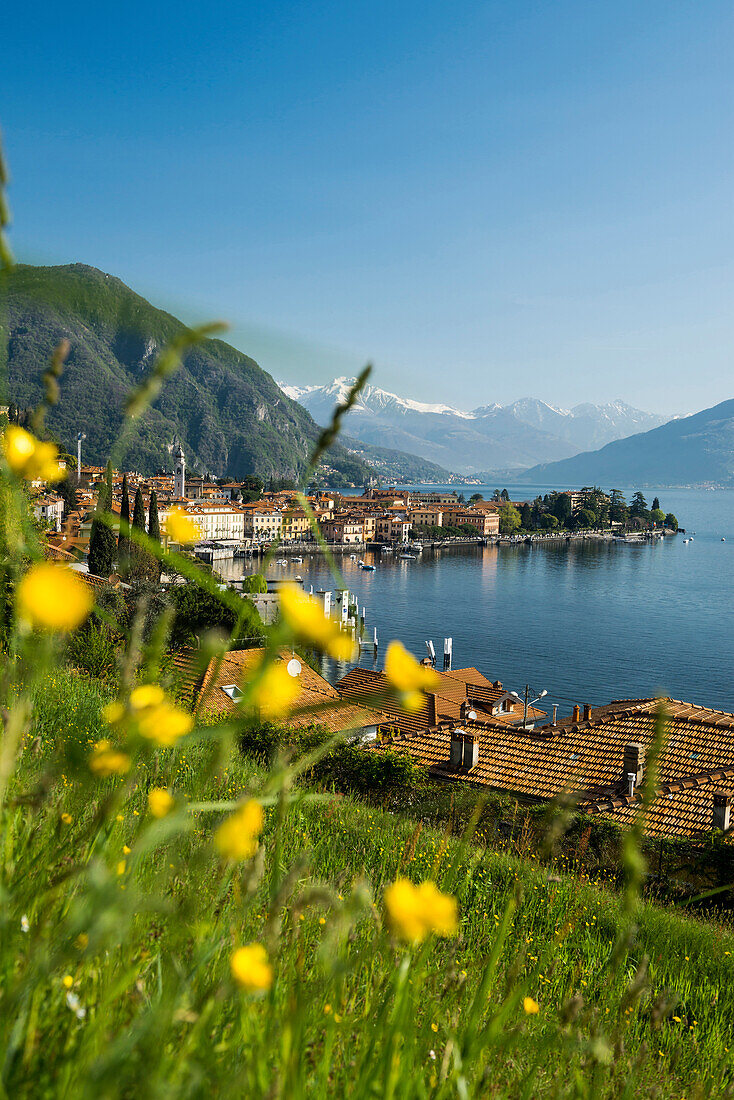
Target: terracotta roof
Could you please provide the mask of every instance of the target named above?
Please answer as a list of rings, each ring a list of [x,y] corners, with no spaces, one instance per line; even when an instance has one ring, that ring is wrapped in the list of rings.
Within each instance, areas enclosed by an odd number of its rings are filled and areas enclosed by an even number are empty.
[[[469,771],[458,771],[449,764],[451,732],[459,723],[445,723],[433,729],[417,731],[399,740],[397,744],[436,776],[509,792],[534,800],[549,800],[567,791],[580,799],[590,812],[603,813],[622,821],[634,812],[635,801],[623,795],[623,759],[626,744],[641,744],[643,757],[654,742],[658,703],[654,700],[619,701],[593,711],[589,720],[569,720],[531,732],[494,722],[461,722],[460,727],[479,741],[478,763]],[[708,813],[702,788],[734,776],[734,715],[675,700],[663,700],[666,711],[665,736],[659,763],[660,792],[650,817],[651,831],[679,828],[684,820],[694,832]]]
[[[291,728],[304,728],[317,725],[324,726],[335,733],[380,724],[386,716],[368,708],[344,702],[336,690],[318,673],[302,661],[298,679],[301,691],[288,718],[281,723]],[[214,715],[238,714],[237,704],[222,688],[231,685],[239,686],[258,665],[265,650],[261,648],[228,652],[217,669],[217,660],[210,661],[197,700],[197,706],[202,701],[202,713]],[[293,656],[288,649],[280,653],[278,660],[288,662]]]
[[[710,832],[713,826],[713,804],[714,794],[728,794],[734,790],[734,766],[691,775],[662,786],[657,795],[645,813],[644,822],[644,831],[647,835],[660,837],[687,836],[692,837]],[[586,813],[600,816],[617,824],[623,828],[631,827],[642,808],[642,794],[638,792],[631,796],[620,795],[603,800],[580,805],[579,809]]]
[[[517,698],[497,687],[482,674],[473,668],[436,673],[439,682],[435,692],[429,693],[422,708],[416,712],[407,712],[397,698],[390,698],[390,688],[383,672],[355,667],[335,685],[341,695],[377,707],[389,716],[389,723],[404,733],[415,733],[428,730],[442,723],[461,721],[461,708],[464,703],[470,704],[477,716],[476,721],[482,723],[513,724],[523,720],[522,708],[492,715],[493,706],[506,697]],[[528,719],[534,721],[547,717],[544,712],[529,708]]]

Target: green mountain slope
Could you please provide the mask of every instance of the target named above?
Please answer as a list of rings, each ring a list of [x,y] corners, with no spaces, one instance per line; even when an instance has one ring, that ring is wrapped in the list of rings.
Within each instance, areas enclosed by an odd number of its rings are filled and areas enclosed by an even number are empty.
[[[734,400],[729,400],[688,417],[672,421],[653,430],[610,443],[599,450],[580,454],[568,459],[537,466],[523,473],[524,480],[560,484],[590,484],[652,486],[657,487],[715,484],[734,485]]]
[[[350,453],[366,461],[380,477],[388,481],[442,484],[463,479],[439,465],[416,455],[399,450],[365,443],[344,434],[341,438],[344,446]]]
[[[125,396],[153,365],[158,351],[185,327],[176,318],[150,304],[117,279],[89,266],[77,264],[54,267],[18,266],[0,303],[0,338],[8,343],[7,398],[22,407],[34,405],[41,399],[41,375],[57,342],[65,336],[72,346],[61,381],[61,401],[49,414],[49,428],[74,454],[77,431],[86,432],[85,459],[93,464],[104,464],[122,421]],[[168,381],[156,403],[137,421],[121,458],[126,467],[146,472],[170,465],[167,447],[175,434],[182,440],[190,469],[235,477],[253,473],[261,476],[299,479],[319,430],[309,413],[282,393],[270,376],[252,359],[220,340],[209,340],[186,355],[182,368]],[[334,485],[361,484],[372,472],[364,461],[337,444],[329,454],[323,476]]]

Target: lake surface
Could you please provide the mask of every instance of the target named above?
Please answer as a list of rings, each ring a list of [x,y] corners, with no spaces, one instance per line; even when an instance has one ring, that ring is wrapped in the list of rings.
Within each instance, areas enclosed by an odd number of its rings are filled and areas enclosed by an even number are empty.
[[[574,702],[600,704],[616,699],[659,693],[734,712],[734,490],[660,490],[662,510],[672,511],[695,540],[684,546],[682,535],[640,547],[595,542],[507,547],[468,547],[424,553],[414,561],[402,560],[395,554],[367,554],[377,567],[374,573],[364,572],[347,556],[339,559],[345,584],[367,608],[367,638],[378,627],[380,668],[388,640],[398,637],[419,659],[426,654],[425,639],[433,639],[441,668],[444,636],[453,636],[454,668],[471,665],[519,693],[528,682],[535,691],[548,690],[543,706],[559,703],[559,716],[568,714]],[[336,588],[323,556],[312,555],[297,565],[271,566],[269,577],[302,576],[306,588]],[[529,499],[549,488],[544,486],[512,486],[512,499]],[[253,568],[237,559],[226,573],[235,577]],[[463,486],[466,497],[479,490],[489,499],[495,487]],[[327,663],[323,672],[333,681],[346,670]],[[372,647],[363,652],[361,664],[372,666]]]

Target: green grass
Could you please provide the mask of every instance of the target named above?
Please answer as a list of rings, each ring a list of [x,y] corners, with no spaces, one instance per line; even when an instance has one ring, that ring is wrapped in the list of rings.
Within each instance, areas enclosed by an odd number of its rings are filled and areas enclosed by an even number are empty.
[[[35,689],[34,716],[5,811],[0,926],[2,1080],[6,1096],[357,1096],[724,1096],[731,1083],[730,1039],[734,1022],[734,937],[725,929],[642,904],[628,914],[620,897],[572,877],[478,847],[344,798],[314,796],[251,764],[233,750],[230,731],[204,730],[201,737],[141,760],[130,780],[89,781],[84,762],[90,744],[106,733],[99,709],[108,697],[96,682],[58,670]],[[267,823],[258,857],[233,872],[224,867],[210,839],[221,814],[186,811],[154,823],[146,812],[147,786],[169,784],[192,804],[258,793],[267,801]],[[462,924],[459,936],[410,949],[394,941],[383,925],[381,891],[400,874],[433,879],[458,897]],[[228,962],[233,947],[251,940],[266,943],[277,975],[270,994],[255,999],[232,986]],[[67,1005],[64,976],[70,975],[83,1019]],[[540,1002],[538,1015],[526,1016],[521,1002],[527,994]]]

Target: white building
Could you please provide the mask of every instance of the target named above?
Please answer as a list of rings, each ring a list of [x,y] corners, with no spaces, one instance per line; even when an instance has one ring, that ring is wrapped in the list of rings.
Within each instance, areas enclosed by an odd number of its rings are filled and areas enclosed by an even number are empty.
[[[183,510],[201,527],[201,541],[230,541],[245,542],[245,516],[239,507],[226,503],[199,501],[183,505]],[[159,512],[161,526],[164,526],[169,510]]]
[[[47,495],[36,499],[33,506],[35,518],[42,523],[47,524],[49,530],[57,532],[61,531],[63,516],[63,501],[61,497]]]

